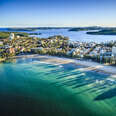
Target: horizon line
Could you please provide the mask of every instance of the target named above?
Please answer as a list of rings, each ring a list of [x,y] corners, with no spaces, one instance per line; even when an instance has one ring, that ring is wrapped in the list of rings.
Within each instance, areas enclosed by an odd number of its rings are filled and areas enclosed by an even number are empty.
[[[0,28],[40,28],[44,27],[51,28],[72,28],[85,27],[110,27],[108,28],[112,27],[116,27],[116,26],[103,26],[95,25],[97,26],[92,25],[94,26],[0,26]]]

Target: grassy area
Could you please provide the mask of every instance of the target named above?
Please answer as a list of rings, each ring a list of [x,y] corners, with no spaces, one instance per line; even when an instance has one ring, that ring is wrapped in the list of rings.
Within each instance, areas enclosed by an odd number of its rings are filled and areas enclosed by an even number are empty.
[[[8,38],[11,32],[0,32],[0,39],[4,39]],[[20,37],[24,36],[22,37],[28,37],[29,34],[28,33],[18,32],[12,32],[16,35],[14,36],[22,36]]]
[[[9,37],[10,33],[8,32],[0,32],[0,39],[5,39]]]

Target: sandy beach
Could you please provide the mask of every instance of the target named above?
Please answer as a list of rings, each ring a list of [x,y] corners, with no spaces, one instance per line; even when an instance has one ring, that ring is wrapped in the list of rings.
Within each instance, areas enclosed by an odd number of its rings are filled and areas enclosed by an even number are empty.
[[[79,69],[80,70],[95,71],[101,72],[112,75],[112,77],[116,77],[116,67],[106,65],[98,63],[91,61],[78,60],[76,59],[65,58],[53,56],[43,55],[38,55],[34,54],[36,55],[26,55],[16,56],[16,58],[32,58],[30,57],[34,58],[38,58],[40,61],[49,63],[60,64],[60,65],[65,64],[72,63],[76,65],[80,65],[84,67]]]

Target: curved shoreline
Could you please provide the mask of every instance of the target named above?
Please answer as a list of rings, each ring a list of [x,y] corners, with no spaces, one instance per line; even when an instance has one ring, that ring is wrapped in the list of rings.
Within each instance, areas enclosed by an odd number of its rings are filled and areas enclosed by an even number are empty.
[[[65,64],[72,63],[79,66],[80,65],[84,67],[85,68],[80,68],[80,70],[94,71],[101,72],[107,74],[109,74],[116,78],[116,68],[112,66],[109,66],[102,64],[91,61],[80,60],[68,58],[55,56],[42,55],[34,54],[32,55],[24,55],[14,57],[16,58],[37,58],[42,61],[45,62],[57,64],[61,64],[59,65]]]
[[[15,58],[13,64],[11,61],[10,65],[6,63],[0,66],[4,67],[4,70],[8,70],[9,71],[4,71],[0,73],[6,74],[7,73],[6,77],[10,80],[9,82],[11,83],[7,83],[7,79],[1,78],[2,82],[1,80],[1,88],[7,92],[5,93],[10,93],[4,96],[3,97],[4,101],[2,103],[7,104],[6,100],[10,101],[12,97],[14,102],[15,101],[17,102],[13,104],[21,104],[19,106],[23,105],[23,107],[19,108],[21,110],[17,110],[17,108],[13,105],[11,111],[14,112],[14,108],[16,112],[20,111],[19,115],[20,114],[23,114],[24,111],[26,116],[27,114],[31,116],[31,113],[33,113],[33,110],[37,109],[36,113],[41,114],[41,112],[47,112],[46,114],[50,116],[52,115],[57,116],[55,115],[65,116],[69,114],[71,116],[76,116],[78,113],[81,116],[87,115],[88,116],[96,114],[96,116],[104,116],[103,113],[104,115],[106,108],[109,111],[107,107],[109,105],[104,106],[101,105],[101,101],[94,101],[97,95],[98,96],[95,92],[90,94],[89,88],[92,92],[97,82],[95,77],[94,76],[92,72],[90,75],[85,72],[86,76],[83,78],[84,73],[80,71],[77,70],[82,68],[83,70],[84,66],[80,66],[75,63],[73,59],[54,57],[50,56],[30,55],[25,55],[23,56],[18,56],[16,61],[16,59]],[[25,108],[31,108],[30,113],[26,112]],[[8,108],[9,110],[9,106],[5,108],[4,107],[3,111],[7,111]],[[82,88],[81,88],[77,86],[81,84],[82,84]],[[11,96],[8,100],[7,96]],[[8,90],[3,88],[8,87]],[[102,79],[102,75],[97,75],[100,76]],[[60,66],[64,66],[61,69]],[[67,69],[71,67],[71,70]],[[78,77],[79,81],[76,81]],[[101,87],[105,84],[103,84],[99,87]],[[47,63],[49,64],[43,64],[45,63],[43,62]],[[59,65],[57,66],[52,66],[54,65]],[[88,78],[90,80],[85,80]],[[40,109],[38,113],[38,108]],[[83,83],[84,83],[86,84],[84,86]],[[33,105],[36,106],[36,107],[33,107]],[[87,82],[92,81],[89,83]],[[71,85],[69,84],[72,83]],[[16,97],[19,96],[18,98]],[[46,115],[41,115],[44,116]]]

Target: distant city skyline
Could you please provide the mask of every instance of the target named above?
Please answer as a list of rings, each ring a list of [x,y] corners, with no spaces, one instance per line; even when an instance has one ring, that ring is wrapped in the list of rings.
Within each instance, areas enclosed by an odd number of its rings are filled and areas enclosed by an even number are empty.
[[[103,26],[116,27],[116,14],[115,16],[116,10],[116,0],[0,0],[0,27],[70,27],[97,26]]]

